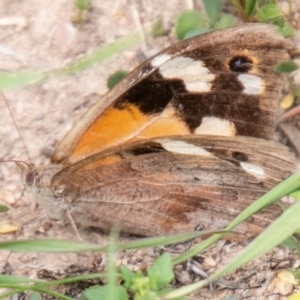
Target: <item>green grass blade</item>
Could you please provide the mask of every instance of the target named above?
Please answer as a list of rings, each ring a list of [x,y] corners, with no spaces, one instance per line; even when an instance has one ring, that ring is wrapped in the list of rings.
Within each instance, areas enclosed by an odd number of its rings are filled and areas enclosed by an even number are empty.
[[[86,56],[72,63],[65,67],[48,71],[24,71],[11,73],[5,72],[0,73],[0,89],[15,88],[19,88],[47,80],[53,77],[64,76],[68,76],[84,70],[102,62],[107,59],[135,45],[142,40],[142,35],[138,33],[134,33],[121,38],[114,42],[110,44],[102,46],[93,53]]]

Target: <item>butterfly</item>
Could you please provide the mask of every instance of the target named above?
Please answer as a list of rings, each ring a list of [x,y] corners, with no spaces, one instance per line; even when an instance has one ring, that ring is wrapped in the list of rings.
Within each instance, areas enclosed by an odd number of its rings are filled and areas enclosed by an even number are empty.
[[[210,32],[175,44],[142,63],[100,101],[91,106],[75,125],[58,144],[52,156],[50,166],[43,168],[18,162],[26,186],[34,189],[38,201],[45,209],[50,219],[63,220],[67,210],[77,226],[94,227],[107,231],[116,226],[123,232],[145,236],[161,235],[194,230],[200,227],[206,230],[220,230],[245,208],[271,188],[291,174],[293,163],[293,156],[285,146],[271,141],[276,124],[278,103],[285,79],[275,69],[276,64],[289,59],[287,51],[289,43],[277,33],[272,25],[260,24],[245,24],[240,26]],[[273,206],[257,214],[238,227],[237,231],[248,237],[255,235],[280,213],[280,209]]]

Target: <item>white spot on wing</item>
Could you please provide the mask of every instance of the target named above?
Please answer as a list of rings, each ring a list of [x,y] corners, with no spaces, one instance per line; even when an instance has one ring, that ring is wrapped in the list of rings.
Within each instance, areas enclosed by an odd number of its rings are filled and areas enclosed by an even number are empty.
[[[182,141],[174,140],[166,140],[162,142],[162,145],[167,151],[175,153],[185,154],[202,156],[207,157],[213,157],[215,156],[211,153],[200,147],[193,144]]]
[[[265,173],[264,169],[256,165],[251,164],[243,162],[240,163],[240,164],[243,169],[247,172],[251,174],[257,178],[257,179],[262,180],[265,178]]]
[[[185,84],[187,90],[193,92],[206,92],[211,91],[211,83],[214,79],[215,75],[213,74],[204,66],[202,61],[193,59],[188,57],[179,56],[169,60],[160,66],[159,70],[164,77],[170,79],[175,78],[179,78],[183,80]]]
[[[167,54],[162,54],[157,56],[151,61],[151,65],[154,67],[160,67],[162,64],[171,59],[171,56]]]
[[[244,90],[243,92],[247,94],[256,95],[262,94],[264,89],[263,82],[263,81],[259,76],[248,74],[239,74],[238,77],[239,81],[243,84]]]
[[[199,134],[205,135],[203,134],[214,135],[231,136],[235,136],[236,134],[236,129],[234,123],[230,121],[221,119],[216,117],[204,117],[200,126],[196,129],[194,133],[201,135]]]

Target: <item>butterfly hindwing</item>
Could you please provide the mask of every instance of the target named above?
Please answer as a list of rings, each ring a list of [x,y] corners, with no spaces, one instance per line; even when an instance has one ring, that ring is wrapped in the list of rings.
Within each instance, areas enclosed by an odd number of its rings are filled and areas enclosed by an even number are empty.
[[[52,183],[59,191],[63,186],[66,191],[77,191],[77,195],[64,195],[64,199],[72,199],[70,204],[74,209],[70,210],[76,223],[108,230],[113,226],[120,227],[122,231],[147,236],[194,230],[199,224],[206,230],[216,230],[224,227],[244,209],[288,175],[292,167],[293,156],[284,146],[257,138],[242,137],[194,136],[160,138],[136,142],[101,153],[64,169],[53,177]],[[271,220],[281,212],[280,207],[273,206],[263,211],[247,223],[240,227],[239,232],[248,236],[257,233]]]

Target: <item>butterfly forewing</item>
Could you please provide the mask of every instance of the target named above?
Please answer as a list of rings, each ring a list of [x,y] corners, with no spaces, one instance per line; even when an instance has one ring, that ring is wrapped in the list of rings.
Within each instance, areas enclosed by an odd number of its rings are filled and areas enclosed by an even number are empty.
[[[276,33],[273,26],[264,24],[249,24],[208,33],[174,45],[151,58],[131,72],[116,88],[106,94],[103,99],[90,108],[77,124],[58,145],[52,158],[52,162],[62,162],[67,165],[110,147],[130,141],[161,136],[199,134],[210,134],[230,136],[240,135],[271,139],[275,126],[279,95],[283,84],[283,78],[274,69],[277,64],[290,58],[286,51],[287,43],[282,36]]]

